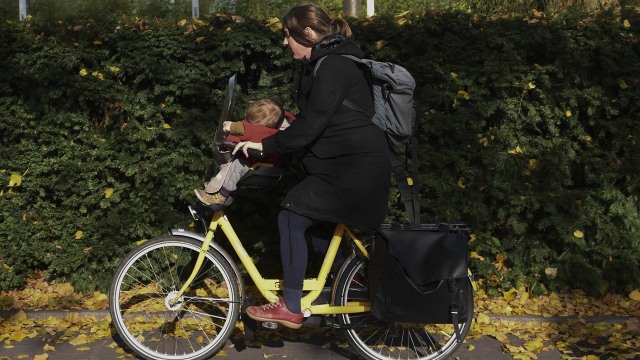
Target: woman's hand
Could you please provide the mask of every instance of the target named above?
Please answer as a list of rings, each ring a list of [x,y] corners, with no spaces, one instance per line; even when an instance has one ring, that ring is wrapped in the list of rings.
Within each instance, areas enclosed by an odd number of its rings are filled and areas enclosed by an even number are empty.
[[[263,151],[263,148],[262,143],[258,143],[252,142],[246,141],[248,142],[241,142],[237,144],[232,153],[232,154],[236,155],[237,151],[242,150],[242,151],[247,158],[248,156],[248,149],[255,149],[261,152]]]

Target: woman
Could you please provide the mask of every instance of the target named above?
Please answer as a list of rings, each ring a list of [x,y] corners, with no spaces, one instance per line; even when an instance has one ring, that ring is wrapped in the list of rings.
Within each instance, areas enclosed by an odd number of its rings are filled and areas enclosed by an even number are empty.
[[[354,61],[339,55],[348,54],[362,58],[364,54],[353,41],[350,26],[343,19],[333,19],[321,8],[313,4],[292,7],[283,18],[284,44],[288,46],[295,59],[302,62],[301,70],[295,78],[295,99],[300,110],[295,122],[286,129],[264,139],[260,143],[244,142],[238,144],[233,153],[242,150],[246,156],[249,148],[257,149],[267,153],[285,153],[303,149],[305,153],[301,161],[306,175],[303,180],[291,189],[282,202],[278,222],[280,234],[280,248],[284,277],[283,297],[273,304],[249,307],[246,314],[258,321],[277,322],[291,328],[300,328],[303,320],[301,305],[303,283],[308,259],[307,238],[315,242],[322,239],[326,250],[335,223],[343,223],[366,232],[371,231],[383,221],[386,214],[390,181],[390,161],[385,135],[363,112],[355,111],[342,104],[345,98],[373,115],[373,101],[365,74]],[[314,73],[314,66],[319,59],[326,56],[323,60]]]

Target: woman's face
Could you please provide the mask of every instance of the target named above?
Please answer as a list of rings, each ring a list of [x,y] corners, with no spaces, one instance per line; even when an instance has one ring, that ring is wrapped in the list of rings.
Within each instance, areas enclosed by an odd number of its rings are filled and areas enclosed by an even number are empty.
[[[310,59],[311,55],[311,48],[300,44],[290,35],[289,30],[285,28],[284,31],[284,37],[283,44],[289,47],[293,54],[293,58],[297,60],[301,60],[304,58]]]

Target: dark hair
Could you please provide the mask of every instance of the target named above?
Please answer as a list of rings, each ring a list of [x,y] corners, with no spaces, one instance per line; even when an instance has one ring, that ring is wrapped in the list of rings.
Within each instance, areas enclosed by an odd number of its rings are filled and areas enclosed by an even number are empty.
[[[292,7],[284,16],[282,21],[284,29],[288,30],[290,36],[294,38],[296,42],[304,46],[311,47],[323,38],[330,35],[338,34],[349,38],[353,38],[353,34],[349,25],[345,20],[338,18],[333,18],[324,10],[320,7],[314,4],[304,4]],[[304,29],[308,27],[315,31],[319,38],[313,38],[308,34],[304,34]]]

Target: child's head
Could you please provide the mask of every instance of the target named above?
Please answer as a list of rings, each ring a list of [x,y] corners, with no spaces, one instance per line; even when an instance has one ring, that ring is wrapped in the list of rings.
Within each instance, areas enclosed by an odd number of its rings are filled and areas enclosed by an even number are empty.
[[[251,123],[271,128],[278,128],[282,123],[284,119],[284,110],[279,104],[272,100],[268,99],[262,99],[254,102],[248,109],[245,115],[245,120]]]

